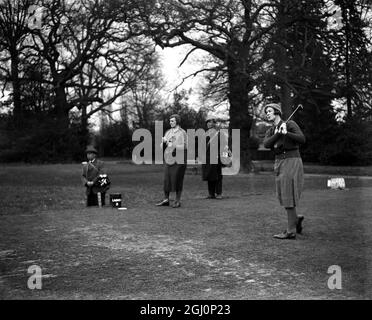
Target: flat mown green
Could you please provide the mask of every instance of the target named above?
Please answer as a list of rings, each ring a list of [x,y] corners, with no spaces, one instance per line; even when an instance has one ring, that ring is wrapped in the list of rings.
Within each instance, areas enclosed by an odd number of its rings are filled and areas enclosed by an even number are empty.
[[[126,210],[120,211],[109,206],[102,208],[85,208],[85,192],[80,181],[81,167],[77,164],[39,165],[4,165],[0,169],[0,299],[316,299],[371,299],[372,221],[371,209],[372,179],[362,178],[346,178],[346,190],[327,190],[327,175],[305,175],[305,187],[298,212],[305,216],[303,235],[299,235],[295,241],[273,240],[272,235],[286,229],[286,217],[275,196],[273,173],[226,175],[223,180],[224,200],[206,200],[207,186],[198,175],[186,174],[181,208],[156,207],[155,203],[162,199],[163,170],[161,165],[135,165],[114,162],[106,163],[112,184],[109,193],[121,193]],[[33,265],[41,266],[42,274],[42,290],[30,290],[26,284],[31,274],[27,270]],[[340,265],[342,272],[342,289],[330,290],[327,284],[330,276],[327,272],[331,265]]]

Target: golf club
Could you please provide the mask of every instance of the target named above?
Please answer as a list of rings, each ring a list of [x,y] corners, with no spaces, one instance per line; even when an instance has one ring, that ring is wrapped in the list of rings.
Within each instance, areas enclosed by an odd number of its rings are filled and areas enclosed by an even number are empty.
[[[303,108],[302,104],[299,104],[297,107],[288,118],[285,122],[286,123],[290,120],[300,107],[302,110]]]

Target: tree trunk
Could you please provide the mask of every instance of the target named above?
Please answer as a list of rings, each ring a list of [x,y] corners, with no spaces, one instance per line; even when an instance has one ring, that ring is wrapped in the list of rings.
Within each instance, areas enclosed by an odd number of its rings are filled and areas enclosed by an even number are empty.
[[[87,111],[87,107],[86,105],[82,105],[81,108],[82,113],[81,118],[81,128],[80,130],[81,136],[80,140],[83,147],[89,144],[89,137],[88,122]]]
[[[253,120],[253,116],[249,114],[248,107],[249,101],[248,94],[250,86],[250,81],[244,74],[240,73],[240,69],[235,66],[231,66],[228,71],[229,79],[229,92],[228,96],[230,104],[229,117],[230,115],[230,129],[240,129],[240,166],[243,171],[252,171],[252,161],[250,151],[248,147],[248,141]]]
[[[24,112],[21,100],[21,85],[19,75],[19,59],[18,54],[16,48],[15,48],[11,50],[11,74],[13,89],[13,97],[14,109],[13,113],[16,126],[18,127],[22,127],[23,123]]]
[[[352,116],[352,101],[351,97],[352,91],[351,83],[350,68],[350,58],[349,54],[350,50],[349,48],[350,44],[350,40],[349,9],[345,7],[345,19],[346,17],[345,26],[345,65],[346,87],[346,93],[347,113],[347,117],[351,118]]]
[[[62,126],[63,127],[67,129],[69,124],[69,112],[66,93],[65,88],[59,85],[55,85],[55,101],[54,112],[57,118],[60,122]]]

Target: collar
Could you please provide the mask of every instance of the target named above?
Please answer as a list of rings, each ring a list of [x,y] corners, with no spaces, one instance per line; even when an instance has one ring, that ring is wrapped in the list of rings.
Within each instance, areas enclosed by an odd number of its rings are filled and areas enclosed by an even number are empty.
[[[176,126],[175,128],[171,128],[172,132],[175,133],[179,131],[180,130],[180,126]]]
[[[211,128],[206,131],[208,132],[212,132],[210,133],[217,132],[216,128]]]
[[[274,127],[279,128],[284,121],[281,119],[277,125],[274,124]]]

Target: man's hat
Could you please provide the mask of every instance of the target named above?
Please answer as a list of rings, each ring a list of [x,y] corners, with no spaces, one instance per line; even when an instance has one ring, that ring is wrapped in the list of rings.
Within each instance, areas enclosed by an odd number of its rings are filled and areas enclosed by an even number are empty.
[[[92,146],[88,146],[86,149],[86,153],[93,153],[98,154],[98,151]]]
[[[214,116],[210,115],[208,116],[207,117],[205,121],[207,123],[209,121],[211,121],[216,122],[216,118]]]
[[[282,114],[282,110],[280,104],[274,103],[269,103],[271,104],[267,104],[264,109],[265,114],[266,113],[267,108],[271,107],[272,108],[275,110],[276,110],[281,114]]]

